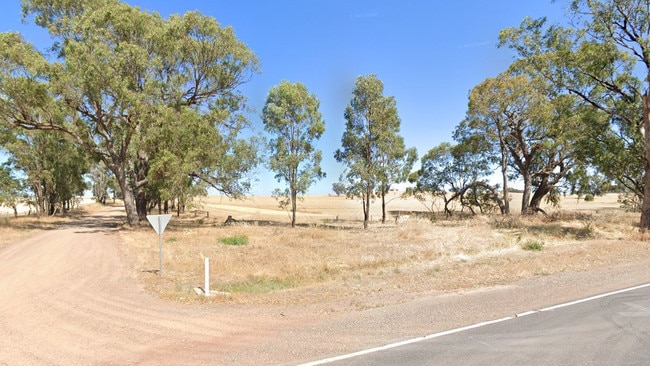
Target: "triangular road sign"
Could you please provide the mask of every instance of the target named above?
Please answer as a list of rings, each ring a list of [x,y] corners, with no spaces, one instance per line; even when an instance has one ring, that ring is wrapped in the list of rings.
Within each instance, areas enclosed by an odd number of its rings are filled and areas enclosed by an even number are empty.
[[[165,228],[170,220],[171,216],[170,214],[165,214],[167,215],[149,215],[148,214],[147,219],[150,223],[158,235],[162,235],[163,232]]]

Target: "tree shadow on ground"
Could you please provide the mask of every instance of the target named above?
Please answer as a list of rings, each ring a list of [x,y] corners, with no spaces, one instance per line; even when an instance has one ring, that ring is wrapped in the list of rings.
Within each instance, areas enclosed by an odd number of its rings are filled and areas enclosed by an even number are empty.
[[[284,228],[291,228],[291,223],[283,220],[276,220],[236,219],[232,218],[225,221],[212,218],[197,218],[180,215],[182,217],[174,216],[177,219],[172,219],[165,230],[174,232],[191,228],[222,227],[235,227],[239,226],[243,227],[248,226],[273,227]],[[296,223],[295,227],[306,228],[318,228],[330,230],[355,230],[362,229],[362,222],[354,220],[329,220],[332,222],[314,223]]]
[[[125,217],[116,212],[114,213],[104,211],[97,213],[90,213],[82,208],[78,208],[59,215],[51,216],[25,216],[0,218],[0,227],[7,227],[21,231],[27,231],[36,230],[45,231],[79,227],[86,229],[93,229],[98,232],[118,229],[126,223]],[[88,232],[88,230],[83,230],[83,232]]]

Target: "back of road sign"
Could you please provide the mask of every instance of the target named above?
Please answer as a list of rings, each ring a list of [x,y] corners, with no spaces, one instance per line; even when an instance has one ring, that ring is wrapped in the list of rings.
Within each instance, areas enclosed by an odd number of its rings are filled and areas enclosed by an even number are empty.
[[[163,232],[166,226],[170,220],[171,216],[170,214],[165,214],[167,215],[147,215],[147,219],[150,223],[158,235],[162,235]]]

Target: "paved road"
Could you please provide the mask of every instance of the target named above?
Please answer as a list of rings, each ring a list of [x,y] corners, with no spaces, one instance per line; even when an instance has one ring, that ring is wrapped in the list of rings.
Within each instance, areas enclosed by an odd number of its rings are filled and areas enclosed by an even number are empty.
[[[484,326],[368,354],[330,363],[329,365],[611,365],[650,365],[650,286],[638,289],[575,304],[532,313]]]

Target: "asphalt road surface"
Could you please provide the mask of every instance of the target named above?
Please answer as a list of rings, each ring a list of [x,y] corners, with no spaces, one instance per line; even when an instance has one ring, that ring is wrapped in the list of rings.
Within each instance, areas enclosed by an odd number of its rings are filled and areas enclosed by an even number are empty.
[[[550,308],[517,316],[490,324],[442,336],[434,335],[430,338],[387,349],[328,363],[328,365],[522,365],[650,365],[650,286],[636,289],[570,305]]]

